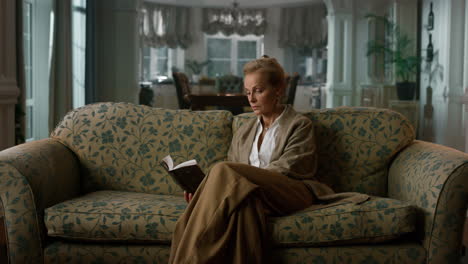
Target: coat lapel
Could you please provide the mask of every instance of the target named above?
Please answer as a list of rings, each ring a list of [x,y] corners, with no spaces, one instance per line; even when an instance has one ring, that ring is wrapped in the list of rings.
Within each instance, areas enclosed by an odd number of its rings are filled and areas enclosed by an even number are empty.
[[[239,145],[240,145],[239,154],[240,162],[247,164],[250,164],[249,159],[249,157],[255,137],[257,129],[257,118],[253,118],[255,119],[250,120],[248,124],[244,127],[246,131],[244,133],[246,136]]]
[[[276,146],[273,152],[271,157],[271,161],[279,159],[284,150],[288,136],[290,126],[289,125],[292,121],[296,115],[296,113],[292,107],[287,104],[282,117],[278,120],[279,124],[279,131],[278,135],[276,139]],[[239,131],[241,135],[245,135],[242,139],[237,150],[239,154],[239,161],[246,164],[250,164],[249,159],[250,154],[255,137],[257,129],[258,123],[257,124],[258,118],[253,118],[243,127],[244,131]]]
[[[278,135],[276,139],[276,145],[274,150],[273,151],[270,161],[274,161],[279,159],[283,152],[287,142],[286,141],[288,137],[289,129],[290,128],[289,124],[291,124],[292,120],[296,115],[296,113],[293,108],[289,105],[286,105],[286,109],[285,109],[282,117],[278,120],[279,124],[279,128],[278,126],[279,131]]]

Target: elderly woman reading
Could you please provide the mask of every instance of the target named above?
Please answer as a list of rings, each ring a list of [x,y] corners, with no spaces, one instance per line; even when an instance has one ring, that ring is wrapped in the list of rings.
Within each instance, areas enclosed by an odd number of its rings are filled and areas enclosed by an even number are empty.
[[[289,214],[317,203],[317,199],[334,193],[330,188],[314,179],[317,163],[314,130],[311,120],[298,113],[290,106],[281,104],[281,99],[286,87],[285,74],[283,69],[275,59],[265,56],[244,65],[244,88],[251,106],[258,118],[246,123],[238,129],[233,138],[228,155],[228,162],[217,163],[207,175],[194,194],[185,193],[185,198],[189,203],[187,209],[178,221],[173,237],[169,263],[263,263],[268,249],[268,243],[266,216],[279,216]]]

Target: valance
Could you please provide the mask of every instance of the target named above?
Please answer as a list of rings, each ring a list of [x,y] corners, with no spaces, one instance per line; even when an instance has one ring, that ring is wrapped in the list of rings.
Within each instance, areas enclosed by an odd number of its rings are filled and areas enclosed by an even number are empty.
[[[326,6],[321,3],[319,4],[309,5],[300,7],[282,8],[281,13],[280,33],[279,42],[280,47],[284,47],[291,46],[304,49],[307,49],[326,46],[327,32],[328,31],[326,17]]]
[[[143,2],[141,12],[140,34],[143,41],[146,45],[154,47],[161,47],[166,46],[170,48],[180,47],[185,49],[191,44],[192,40],[190,32],[190,22],[191,24],[190,8],[186,7],[164,5],[147,2]]]
[[[267,24],[266,19],[266,9],[253,9],[231,8],[203,8],[203,31],[208,34],[215,34],[220,32],[227,36],[234,34],[237,34],[242,36],[250,34],[259,36],[265,34]]]

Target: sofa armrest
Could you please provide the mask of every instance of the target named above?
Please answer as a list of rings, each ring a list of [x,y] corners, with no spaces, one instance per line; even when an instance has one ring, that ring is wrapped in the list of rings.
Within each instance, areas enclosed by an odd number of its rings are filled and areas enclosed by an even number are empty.
[[[50,139],[44,139],[16,146],[0,152],[0,201],[5,223],[9,263],[42,263],[43,245],[45,234],[45,228],[43,220],[44,209],[52,205],[77,196],[80,190],[79,167],[79,162],[75,155],[66,147],[57,141]]]
[[[421,216],[417,218],[420,226],[418,235],[427,251],[427,263],[457,263],[461,256],[461,247],[463,224],[466,214],[468,199],[468,154],[443,146],[422,141],[415,141],[402,151],[391,164],[388,181],[389,197],[411,202],[421,208]]]

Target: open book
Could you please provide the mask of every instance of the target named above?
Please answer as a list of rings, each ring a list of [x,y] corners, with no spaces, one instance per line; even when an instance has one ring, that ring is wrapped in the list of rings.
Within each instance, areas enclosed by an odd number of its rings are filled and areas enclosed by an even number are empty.
[[[167,155],[161,162],[161,164],[178,185],[184,190],[190,193],[194,193],[205,176],[204,172],[201,169],[198,165],[196,160],[190,160],[182,163],[174,167],[173,161],[170,155]]]

